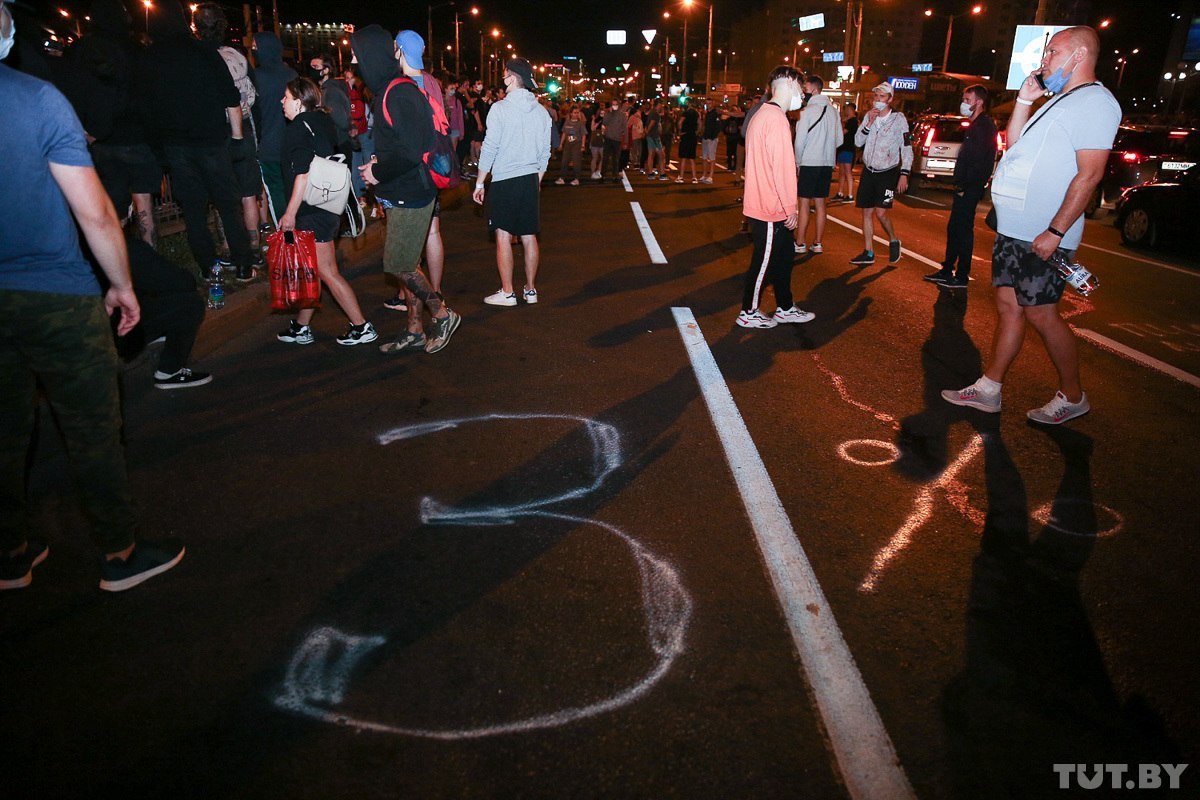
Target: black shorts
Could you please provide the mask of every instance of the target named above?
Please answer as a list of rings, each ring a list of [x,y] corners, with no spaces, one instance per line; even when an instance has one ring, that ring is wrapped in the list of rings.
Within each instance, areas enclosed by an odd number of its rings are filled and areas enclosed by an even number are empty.
[[[894,200],[900,174],[900,165],[881,172],[874,172],[864,167],[861,174],[857,191],[856,208],[891,208]]]
[[[131,203],[131,194],[155,194],[160,192],[163,178],[163,170],[150,147],[146,144],[128,145],[110,145],[95,143],[91,148],[94,167],[106,192],[113,202],[119,216],[123,216]]]
[[[247,138],[237,141],[232,141],[230,150],[234,177],[241,198],[258,197],[262,192],[262,177],[259,167],[255,146],[252,140]]]
[[[695,134],[684,134],[679,138],[678,149],[678,159],[696,159],[697,137]]]
[[[1014,239],[997,233],[992,256],[992,283],[994,287],[1012,287],[1015,293],[1018,305],[1024,307],[1056,304],[1060,299],[1067,283],[1054,266],[1038,257],[1032,250],[1032,242]],[[1075,252],[1060,248],[1057,250],[1071,260]]]
[[[502,230],[513,235],[535,235],[540,233],[540,185],[537,173],[533,173],[526,175],[492,182],[487,193],[489,231]]]
[[[326,210],[302,204],[296,219],[296,229],[301,230],[312,231],[316,242],[331,242],[336,239],[341,220],[340,216]]]
[[[799,170],[798,196],[802,198],[813,198],[824,199],[828,197],[833,171],[833,166],[801,166]]]

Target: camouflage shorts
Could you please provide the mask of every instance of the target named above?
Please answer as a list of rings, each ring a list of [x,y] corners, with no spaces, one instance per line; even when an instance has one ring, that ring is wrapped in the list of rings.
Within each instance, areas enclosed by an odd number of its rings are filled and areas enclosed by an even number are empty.
[[[1065,281],[1051,264],[1038,257],[1032,250],[1032,243],[997,234],[992,255],[992,284],[996,287],[1012,287],[1015,293],[1018,306],[1054,305],[1059,301],[1065,288]],[[1075,252],[1059,248],[1060,252],[1072,259]]]

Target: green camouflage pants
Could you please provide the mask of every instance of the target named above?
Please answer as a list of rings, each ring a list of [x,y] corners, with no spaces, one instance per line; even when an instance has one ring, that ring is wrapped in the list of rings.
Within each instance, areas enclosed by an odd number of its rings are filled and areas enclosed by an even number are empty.
[[[26,503],[26,465],[34,423],[37,381],[41,382],[64,437],[68,457],[82,507],[93,526],[93,538],[102,553],[118,552],[133,543],[135,521],[122,443],[116,355],[108,320],[101,297],[0,290],[0,550],[11,551],[25,542],[28,530]]]

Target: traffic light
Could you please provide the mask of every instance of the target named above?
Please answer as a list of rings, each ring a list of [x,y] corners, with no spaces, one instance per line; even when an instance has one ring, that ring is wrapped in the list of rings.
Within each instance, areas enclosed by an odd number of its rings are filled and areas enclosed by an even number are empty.
[[[559,83],[555,80],[551,80],[547,82],[546,87],[548,93],[552,94],[556,94],[561,88]]]

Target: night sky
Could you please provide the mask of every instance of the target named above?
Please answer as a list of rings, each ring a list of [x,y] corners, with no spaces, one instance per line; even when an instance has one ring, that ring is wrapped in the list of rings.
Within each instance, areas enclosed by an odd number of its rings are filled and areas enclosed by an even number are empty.
[[[440,50],[453,40],[454,10],[460,10],[462,59],[473,73],[478,57],[480,28],[502,30],[501,43],[512,42],[519,53],[534,62],[562,62],[564,56],[579,56],[592,68],[613,67],[625,61],[639,66],[650,62],[639,30],[652,27],[660,31],[654,45],[660,46],[665,32],[671,36],[672,51],[681,52],[682,3],[678,0],[512,0],[444,5],[435,0],[433,14],[435,47]],[[1169,15],[1182,5],[1175,0],[1152,0],[1146,4],[1120,0],[1093,0],[1092,25],[1107,17],[1113,24],[1102,32],[1103,49],[1098,76],[1109,85],[1115,83],[1114,50],[1142,49],[1125,70],[1123,88],[1151,94],[1158,90],[1172,21]],[[409,0],[353,0],[347,3],[324,0],[277,0],[283,22],[344,22],[361,25],[376,21],[394,32],[402,28],[413,28],[425,36],[428,4]],[[730,23],[756,5],[756,0],[716,0],[714,16],[714,47],[727,47]],[[911,6],[915,15],[930,7],[942,13],[959,12],[970,6],[969,0],[867,0],[866,15],[875,4]],[[692,51],[701,50],[707,37],[707,13],[700,0],[690,10],[689,41]],[[916,61],[939,61],[945,29],[931,22]],[[605,45],[605,32],[609,28],[626,29],[630,41],[624,48]],[[61,6],[74,11],[85,9],[89,0],[60,0]],[[469,13],[473,4],[482,10],[478,19]],[[241,5],[223,2],[235,14]],[[672,12],[671,20],[662,19],[664,9]],[[136,0],[129,0],[130,6],[142,10]],[[269,0],[263,10],[270,15]]]

